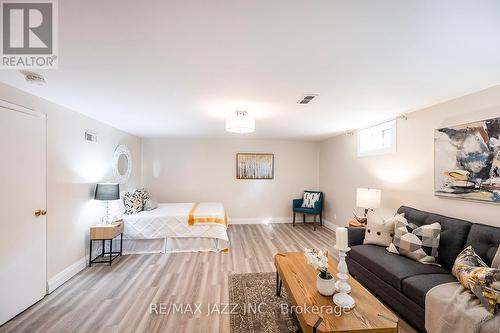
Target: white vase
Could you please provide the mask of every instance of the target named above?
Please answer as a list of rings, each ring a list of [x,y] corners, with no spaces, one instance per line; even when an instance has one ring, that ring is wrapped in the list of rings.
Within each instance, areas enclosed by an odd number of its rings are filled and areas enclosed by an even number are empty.
[[[318,290],[321,295],[326,296],[331,296],[334,294],[335,290],[335,280],[333,276],[329,274],[330,279],[324,279],[320,277],[320,274],[318,274],[317,279],[317,283],[316,285]]]

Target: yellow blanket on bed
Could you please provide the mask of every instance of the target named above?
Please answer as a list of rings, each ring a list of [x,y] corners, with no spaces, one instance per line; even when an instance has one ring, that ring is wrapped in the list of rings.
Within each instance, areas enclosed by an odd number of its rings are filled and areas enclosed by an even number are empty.
[[[221,203],[194,203],[189,213],[188,220],[188,225],[203,224],[221,224],[227,226],[228,224],[227,219],[227,215],[223,206]]]

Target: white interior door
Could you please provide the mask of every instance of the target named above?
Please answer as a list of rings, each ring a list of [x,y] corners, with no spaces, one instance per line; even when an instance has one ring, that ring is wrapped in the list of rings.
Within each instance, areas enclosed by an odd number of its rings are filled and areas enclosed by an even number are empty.
[[[46,293],[46,215],[35,216],[35,211],[40,208],[42,215],[46,207],[46,116],[0,100],[0,257],[0,325],[12,318],[42,298]]]

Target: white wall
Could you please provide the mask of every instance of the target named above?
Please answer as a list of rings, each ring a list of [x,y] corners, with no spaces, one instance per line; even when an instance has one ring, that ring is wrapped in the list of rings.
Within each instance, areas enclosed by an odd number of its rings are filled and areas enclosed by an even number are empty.
[[[398,150],[396,154],[357,158],[356,153],[356,137],[341,135],[319,143],[298,141],[258,140],[191,140],[145,139],[140,139],[65,108],[0,83],[0,99],[47,113],[47,245],[47,264],[48,280],[54,279],[87,254],[89,226],[100,221],[103,211],[103,204],[92,199],[95,182],[112,180],[111,161],[114,149],[119,144],[127,144],[131,149],[134,166],[130,181],[121,188],[126,190],[143,185],[161,202],[222,201],[225,205],[232,221],[261,221],[269,216],[278,219],[289,218],[291,214],[291,198],[300,197],[303,190],[320,188],[326,195],[326,219],[343,226],[351,216],[355,201],[355,188],[360,187],[373,187],[383,189],[383,214],[390,214],[403,204],[422,209],[483,223],[500,226],[500,205],[438,198],[433,195],[433,133],[436,128],[500,116],[500,86],[495,87],[410,114],[408,121],[398,121]],[[235,175],[235,156],[237,152],[275,153],[275,180],[236,180]],[[83,142],[84,129],[97,133],[100,142],[93,144]]]
[[[113,180],[111,165],[114,150],[118,144],[127,144],[131,151],[133,162],[133,170],[129,182],[123,186],[124,190],[140,185],[141,161],[141,146],[140,139],[63,107],[0,83],[0,99],[27,107],[47,114],[47,274],[49,282],[58,276],[62,278],[59,274],[78,262],[80,266],[73,266],[73,270],[81,267],[82,259],[87,254],[88,248],[89,226],[100,222],[103,213],[103,203],[93,200],[93,191],[96,182]],[[84,130],[90,130],[98,134],[98,144],[84,142]]]
[[[474,222],[500,226],[500,205],[441,198],[434,196],[434,129],[490,118],[500,117],[500,85],[489,89],[453,100],[409,114],[408,120],[398,120],[398,152],[393,154],[365,157],[356,157],[356,136],[341,135],[322,142],[320,153],[320,188],[325,192],[326,204],[325,211],[327,219],[339,225],[345,225],[352,216],[352,211],[355,207],[355,191],[357,187],[369,187],[382,189],[382,214],[390,215],[401,205],[407,205],[421,209],[464,219]],[[358,212],[363,212],[358,208]]]
[[[274,218],[289,218],[291,214],[291,200],[302,195],[305,189],[318,189],[319,165],[319,144],[311,142],[264,140],[183,140],[157,139],[143,139],[142,181],[144,186],[161,202],[184,202],[219,201],[224,203],[231,222],[253,219]],[[236,156],[237,152],[258,152],[275,154],[275,178],[271,180],[236,180]]]

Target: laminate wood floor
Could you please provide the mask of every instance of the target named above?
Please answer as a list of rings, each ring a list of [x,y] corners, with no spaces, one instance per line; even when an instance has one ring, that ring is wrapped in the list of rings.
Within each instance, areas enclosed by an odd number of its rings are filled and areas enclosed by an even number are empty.
[[[229,332],[229,314],[217,314],[224,307],[215,307],[229,302],[228,287],[228,274],[235,273],[274,272],[274,253],[286,251],[302,251],[306,247],[313,247],[330,250],[332,254],[335,241],[335,233],[324,226],[313,232],[312,225],[297,224],[294,229],[291,224],[271,224],[267,225],[230,225],[228,230],[231,246],[229,253],[191,253],[127,255],[115,260],[113,266],[99,265],[85,269],[52,293],[1,327],[0,332],[184,332]],[[185,314],[165,314],[170,308],[172,312],[172,304],[183,305],[185,310],[188,303],[193,308]],[[194,304],[202,304],[202,314],[197,312]],[[213,313],[208,315],[210,309]]]

